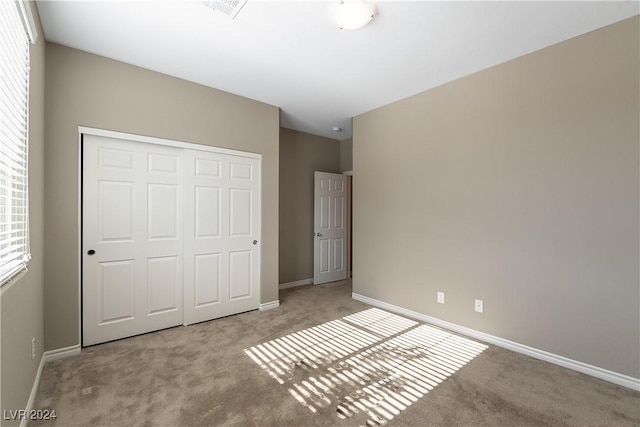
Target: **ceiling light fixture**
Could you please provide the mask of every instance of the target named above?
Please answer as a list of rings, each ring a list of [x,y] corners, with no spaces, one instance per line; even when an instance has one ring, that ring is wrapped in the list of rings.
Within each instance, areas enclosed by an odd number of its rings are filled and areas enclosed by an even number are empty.
[[[334,19],[341,29],[353,30],[361,28],[368,24],[375,17],[375,7],[362,0],[342,0],[336,7],[334,13]]]

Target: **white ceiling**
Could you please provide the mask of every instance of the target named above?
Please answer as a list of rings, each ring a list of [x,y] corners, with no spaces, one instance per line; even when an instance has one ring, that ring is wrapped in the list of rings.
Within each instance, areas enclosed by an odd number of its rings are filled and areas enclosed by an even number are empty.
[[[351,137],[351,117],[497,64],[638,14],[638,1],[567,1],[497,2],[373,1],[379,13],[370,25],[357,31],[340,30],[331,19],[331,8],[337,1],[277,1],[249,0],[234,21],[220,12],[209,9],[196,0],[176,1],[37,1],[43,28],[47,40],[188,80],[281,107],[281,126],[340,140]],[[332,132],[334,125],[343,128],[343,132]]]

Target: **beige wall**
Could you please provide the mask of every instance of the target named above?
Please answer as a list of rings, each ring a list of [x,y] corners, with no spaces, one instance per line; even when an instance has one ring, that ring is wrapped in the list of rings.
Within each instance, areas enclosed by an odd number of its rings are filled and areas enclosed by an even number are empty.
[[[340,168],[341,172],[352,171],[353,167],[353,154],[352,156],[353,149],[353,138],[349,138],[344,140],[340,141]]]
[[[340,173],[340,143],[334,140],[292,130],[280,128],[280,221],[281,226],[279,240],[280,257],[279,262],[279,275],[280,283],[286,283],[313,278],[313,215],[314,171]]]
[[[29,271],[17,281],[2,288],[0,299],[1,329],[0,359],[1,363],[1,411],[10,410],[25,409],[44,348],[43,303],[44,269],[44,213],[44,120],[45,42],[39,20],[35,3],[30,3],[38,29],[39,36],[37,44],[31,46],[30,109],[29,134],[29,171],[30,241],[32,258],[28,265]],[[35,337],[36,357],[31,360],[31,340]],[[0,420],[1,425],[19,425],[19,421],[10,421]]]
[[[634,377],[640,377],[639,236],[639,25],[636,17],[528,55],[356,117],[354,121],[354,175],[358,180],[354,198],[354,292],[523,344]],[[485,314],[473,313],[474,298],[484,299]],[[446,305],[436,304],[436,291],[446,292]]]
[[[278,300],[278,204],[279,110],[275,107],[172,77],[48,42],[46,49],[47,60],[46,79],[46,213],[46,258],[45,317],[46,349],[54,349],[79,344],[78,279],[78,125],[248,151],[262,154],[262,246],[261,303]]]

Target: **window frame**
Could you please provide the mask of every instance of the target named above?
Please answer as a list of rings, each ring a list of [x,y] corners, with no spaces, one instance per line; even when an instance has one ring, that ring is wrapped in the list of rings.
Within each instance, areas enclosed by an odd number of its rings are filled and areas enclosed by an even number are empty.
[[[29,240],[29,184],[28,161],[29,147],[30,45],[37,41],[37,31],[30,4],[20,0],[14,2],[2,2],[2,14],[0,18],[2,37],[7,43],[0,45],[0,54],[5,59],[0,66],[0,92],[3,96],[0,102],[0,164],[2,168],[0,172],[0,287],[10,283],[25,270],[31,257]]]

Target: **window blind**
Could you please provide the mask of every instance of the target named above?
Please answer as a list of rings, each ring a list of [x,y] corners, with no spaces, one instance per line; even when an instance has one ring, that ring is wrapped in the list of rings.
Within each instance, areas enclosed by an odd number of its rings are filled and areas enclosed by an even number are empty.
[[[0,1],[0,164],[0,284],[4,284],[25,267],[30,257],[29,244],[28,171],[28,109],[29,87],[29,39],[17,3],[13,1]]]

